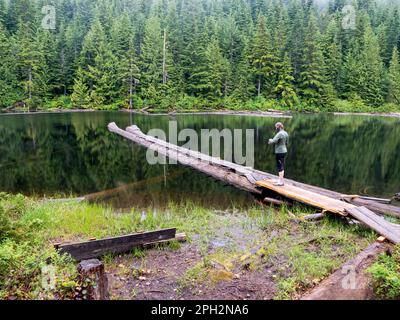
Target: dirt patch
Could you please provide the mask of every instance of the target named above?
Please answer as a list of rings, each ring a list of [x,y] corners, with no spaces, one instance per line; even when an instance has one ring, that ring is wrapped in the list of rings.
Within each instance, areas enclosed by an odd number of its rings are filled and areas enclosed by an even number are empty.
[[[285,212],[265,211],[257,214],[225,213],[215,213],[214,217],[203,233],[191,235],[189,241],[178,248],[171,246],[165,246],[118,257],[106,264],[111,299],[166,300],[250,300],[297,299],[303,294],[317,285],[348,259],[353,257],[367,245],[368,241],[357,227],[347,227],[349,232],[344,232],[342,222],[326,220],[315,223],[293,223]]]
[[[273,299],[275,292],[275,285],[271,273],[263,271],[254,272],[237,268],[229,272],[218,266],[210,268],[209,274],[212,280],[201,283],[195,282],[183,285],[182,280],[188,271],[194,268],[197,264],[201,264],[203,259],[198,248],[192,244],[186,244],[178,250],[166,249],[162,251],[155,249],[148,252],[145,260],[128,256],[120,257],[115,261],[117,267],[109,271],[109,286],[112,298],[119,299],[162,300],[197,300],[204,299],[211,300],[216,299],[220,300],[229,299],[237,300],[252,299],[256,300]],[[136,270],[145,270],[142,276],[133,275]]]

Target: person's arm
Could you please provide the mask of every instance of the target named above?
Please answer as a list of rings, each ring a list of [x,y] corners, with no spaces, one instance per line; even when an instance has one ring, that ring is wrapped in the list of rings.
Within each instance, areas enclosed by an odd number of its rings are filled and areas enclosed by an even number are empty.
[[[269,140],[269,144],[277,144],[281,138],[280,133],[278,133],[274,138]]]

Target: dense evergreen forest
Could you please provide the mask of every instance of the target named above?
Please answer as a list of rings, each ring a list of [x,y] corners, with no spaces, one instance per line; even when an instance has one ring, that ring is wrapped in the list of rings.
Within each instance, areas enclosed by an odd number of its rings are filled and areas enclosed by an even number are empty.
[[[400,110],[400,75],[399,52],[400,22],[399,1],[349,0],[328,0],[316,3],[310,0],[38,0],[0,0],[0,109],[15,105],[33,108],[87,108],[106,109],[129,108],[151,108],[161,110],[183,110],[217,108],[258,109],[279,108],[299,110],[373,110]],[[44,19],[52,19],[51,11],[42,10],[47,4],[55,7],[54,28],[43,28]],[[352,11],[354,7],[355,23],[351,24]]]

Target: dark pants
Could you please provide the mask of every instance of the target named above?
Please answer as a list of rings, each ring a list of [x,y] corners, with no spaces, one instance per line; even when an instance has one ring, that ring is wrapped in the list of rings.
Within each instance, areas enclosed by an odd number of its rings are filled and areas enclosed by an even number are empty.
[[[280,154],[276,154],[276,159],[277,169],[279,173],[285,170],[285,160],[286,154],[284,153],[278,153]]]

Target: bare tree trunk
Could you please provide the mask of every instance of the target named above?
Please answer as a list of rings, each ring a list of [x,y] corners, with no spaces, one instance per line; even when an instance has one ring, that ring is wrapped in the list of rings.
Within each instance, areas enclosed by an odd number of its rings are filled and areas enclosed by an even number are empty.
[[[32,69],[30,66],[29,70],[28,79],[28,94],[30,101],[32,98],[32,86],[31,88],[32,80]]]
[[[166,84],[167,82],[167,76],[166,59],[166,51],[167,37],[167,33],[165,28],[164,30],[164,34],[163,51],[163,84]]]
[[[63,93],[65,97],[67,94],[67,86],[66,81],[67,81],[65,77],[65,55],[64,48],[62,48],[60,56],[61,60],[62,73],[64,76],[63,82],[64,80],[63,87]]]
[[[132,93],[133,95],[133,76],[132,63],[130,66],[130,73],[129,86],[130,84],[129,89],[129,109],[132,110],[133,108]]]

